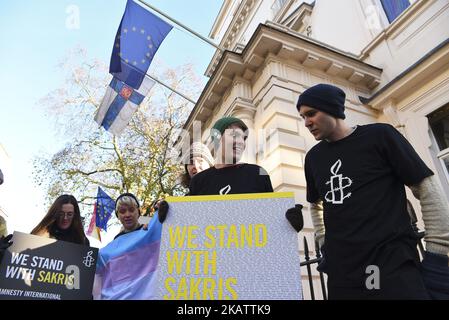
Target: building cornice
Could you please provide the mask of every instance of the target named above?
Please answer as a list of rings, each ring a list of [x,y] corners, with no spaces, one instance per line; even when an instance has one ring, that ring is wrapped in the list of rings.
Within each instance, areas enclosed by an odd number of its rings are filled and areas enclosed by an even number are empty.
[[[209,37],[213,39],[215,38],[219,30],[222,26],[222,24],[228,13],[228,11],[231,6],[233,1],[231,0],[224,0],[224,1],[220,9],[216,19],[213,25],[209,34]]]
[[[293,2],[289,2],[289,5],[284,7],[276,16],[276,17],[273,21],[286,26],[291,29],[302,33],[306,27],[307,21],[311,16],[314,6],[314,5],[306,3],[302,3],[297,9],[292,12],[289,16],[285,17],[288,10]]]
[[[242,0],[237,9],[229,26],[220,42],[220,47],[229,50],[233,51],[236,49],[231,47],[242,28],[246,24],[251,12],[252,12],[256,5],[262,1],[260,0]],[[211,60],[205,72],[206,76],[210,76],[214,71],[224,52],[217,50]]]
[[[420,15],[427,10],[428,7],[436,1],[434,0],[417,0],[384,30],[375,37],[361,52],[359,58],[363,61],[367,59],[372,51],[380,44],[388,38],[393,37],[397,34],[401,32],[413,21]]]
[[[266,30],[264,34],[255,32],[254,37],[249,41],[259,41],[254,38],[258,37],[266,43],[267,41],[271,42],[273,46],[277,46],[278,51],[272,49],[271,52],[275,52],[279,56],[284,59],[288,59],[298,61],[304,66],[321,70],[332,76],[348,80],[352,83],[368,88],[370,90],[378,86],[382,69],[363,62],[356,55],[343,51],[324,43],[305,36],[282,25],[269,22],[265,25],[260,25],[258,29],[262,27]],[[249,42],[243,54],[245,54],[252,49]],[[281,41],[278,40],[281,34],[285,36],[285,40]]]
[[[340,78],[350,82],[355,86],[363,88],[369,91],[377,86],[380,82],[381,69],[360,61],[353,55],[343,52],[311,39],[277,24],[270,23],[259,25],[242,53],[225,51],[199,98],[184,127],[189,132],[194,120],[206,122],[226,97],[236,81],[252,81],[257,73],[269,59],[275,56],[281,61],[288,61],[309,69],[318,69],[335,78]]]
[[[446,39],[439,45],[430,51],[423,57],[379,90],[370,98],[360,98],[361,102],[379,110],[388,105],[388,101],[401,99],[401,97],[415,91],[415,88],[422,86],[426,83],[426,79],[431,78],[435,78],[435,75],[447,70],[447,66],[449,65],[449,39]]]

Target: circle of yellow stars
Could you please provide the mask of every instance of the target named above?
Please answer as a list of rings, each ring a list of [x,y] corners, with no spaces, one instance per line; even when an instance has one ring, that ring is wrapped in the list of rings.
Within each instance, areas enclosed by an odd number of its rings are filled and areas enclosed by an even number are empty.
[[[153,44],[149,41],[151,41],[151,37],[149,34],[146,38],[146,40],[150,42],[147,46],[149,50],[141,60],[140,63],[145,64],[150,57],[151,57],[151,52],[149,51],[153,48]],[[128,58],[124,57],[123,56],[122,52],[119,52],[118,54],[120,58],[128,64],[133,64],[131,65],[137,66],[139,62],[135,60],[131,62]],[[133,26],[131,29],[132,32],[141,32],[139,33],[143,35],[147,32],[143,29],[137,30],[139,29]],[[117,42],[115,43],[115,47],[119,49],[120,45],[119,41],[122,35],[118,35],[117,38]],[[126,27],[123,31],[124,34],[126,34],[130,31]]]

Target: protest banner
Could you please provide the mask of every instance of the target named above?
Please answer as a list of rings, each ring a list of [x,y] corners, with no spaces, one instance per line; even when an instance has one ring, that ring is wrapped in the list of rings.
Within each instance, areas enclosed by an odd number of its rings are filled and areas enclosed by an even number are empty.
[[[13,243],[5,253],[0,266],[0,299],[32,299],[65,300],[91,299],[93,282],[95,272],[98,249],[72,243],[18,232],[14,232],[12,239]]]
[[[233,300],[242,299],[259,300],[302,299],[302,294],[297,234],[285,217],[286,210],[294,205],[293,192],[278,193],[243,194],[218,196],[169,197],[167,201],[170,205],[168,216],[163,226],[158,271],[158,289],[157,298],[165,300]]]

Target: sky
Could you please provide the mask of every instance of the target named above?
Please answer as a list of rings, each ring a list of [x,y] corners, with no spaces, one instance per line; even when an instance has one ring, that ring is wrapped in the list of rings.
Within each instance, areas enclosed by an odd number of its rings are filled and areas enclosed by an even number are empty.
[[[0,0],[0,59],[2,66],[0,73],[0,165],[5,177],[5,182],[0,187],[0,207],[6,212],[9,232],[18,231],[29,233],[40,221],[48,209],[45,204],[45,190],[34,184],[32,160],[37,156],[53,154],[62,148],[67,141],[56,133],[56,129],[51,117],[47,116],[39,102],[46,94],[64,85],[64,78],[57,66],[64,58],[70,49],[80,46],[88,50],[88,57],[95,57],[109,64],[114,38],[126,5],[126,0],[41,0],[37,1],[21,0]],[[205,78],[204,73],[216,49],[176,25],[162,44],[155,57],[172,68],[189,62],[194,64],[197,75]],[[204,36],[207,37],[222,4],[223,0],[145,0],[150,4]],[[106,235],[106,243],[117,232],[113,227]],[[151,74],[151,65],[148,73]]]

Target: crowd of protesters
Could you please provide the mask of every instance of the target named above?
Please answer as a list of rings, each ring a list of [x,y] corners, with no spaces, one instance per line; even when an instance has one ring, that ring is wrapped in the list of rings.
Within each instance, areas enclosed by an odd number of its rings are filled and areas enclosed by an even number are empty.
[[[304,168],[307,185],[306,196],[317,240],[324,256],[318,270],[328,274],[328,299],[449,299],[449,208],[442,190],[435,176],[406,139],[393,126],[386,124],[376,124],[349,126],[345,121],[345,93],[340,88],[326,84],[319,84],[305,90],[298,98],[297,110],[306,127],[318,142],[306,155]],[[214,156],[208,147],[200,142],[193,143],[183,158],[184,171],[181,177],[181,184],[188,190],[186,196],[274,192],[268,171],[258,165],[240,162],[247,145],[248,128],[244,121],[235,117],[224,117],[215,122],[210,133]],[[84,232],[77,200],[71,195],[61,195],[54,202],[40,223],[32,230],[32,234],[88,246],[89,242]],[[123,228],[115,238],[147,227],[138,221],[141,214],[139,201],[133,193],[123,193],[116,198],[115,213]],[[412,228],[407,206],[405,186],[409,187],[420,204],[426,232],[425,236],[426,250],[422,262],[417,251],[418,238]],[[286,219],[298,233],[302,228],[302,205],[298,204],[285,213]],[[379,288],[373,291],[366,286],[367,270],[371,266],[376,266],[382,274]],[[154,202],[159,221],[163,223],[169,211],[169,204],[163,198]],[[5,220],[0,219],[1,255],[11,243],[11,235],[7,236]],[[3,183],[3,175],[0,170],[0,184]]]

